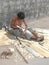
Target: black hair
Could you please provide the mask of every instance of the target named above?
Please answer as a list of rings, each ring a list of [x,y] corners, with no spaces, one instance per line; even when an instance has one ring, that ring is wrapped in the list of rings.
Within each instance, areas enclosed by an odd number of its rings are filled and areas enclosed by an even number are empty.
[[[25,13],[23,12],[18,12],[17,15],[19,19],[24,19],[25,17]]]

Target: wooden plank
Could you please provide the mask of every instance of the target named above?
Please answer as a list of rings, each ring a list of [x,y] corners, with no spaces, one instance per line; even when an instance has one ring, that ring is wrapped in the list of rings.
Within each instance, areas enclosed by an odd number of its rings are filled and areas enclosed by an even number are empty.
[[[26,63],[28,64],[28,62],[25,58],[21,52],[18,48],[17,45],[14,45],[17,51]]]
[[[47,52],[47,51],[43,49],[39,46],[35,44],[33,44],[29,46],[40,54],[44,56],[45,57],[49,57],[49,52]]]
[[[28,49],[29,53],[31,53],[35,58],[39,57],[37,58],[42,58],[44,57],[37,52],[31,48],[27,46],[26,47],[25,47],[27,51]]]

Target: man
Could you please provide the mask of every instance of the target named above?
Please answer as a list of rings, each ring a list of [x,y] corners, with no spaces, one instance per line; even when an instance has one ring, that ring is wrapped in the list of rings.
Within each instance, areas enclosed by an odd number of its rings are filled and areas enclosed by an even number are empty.
[[[30,40],[30,39],[38,41],[43,41],[44,39],[44,37],[43,36],[39,37],[36,33],[37,32],[32,31],[32,32],[28,30],[28,26],[25,20],[25,16],[24,12],[18,12],[17,16],[13,18],[11,24],[11,28],[12,28],[15,35],[19,37],[23,37],[24,39],[24,37]],[[21,26],[24,24],[25,25],[25,29],[21,29],[23,28]]]

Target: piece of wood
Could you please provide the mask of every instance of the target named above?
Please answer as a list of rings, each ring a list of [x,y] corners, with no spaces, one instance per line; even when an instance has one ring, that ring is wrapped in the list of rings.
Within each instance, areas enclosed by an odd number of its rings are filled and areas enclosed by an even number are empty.
[[[36,58],[43,58],[45,57],[41,55],[37,52],[31,48],[27,46],[26,47],[25,46],[26,50],[30,51],[28,52],[30,53]]]
[[[22,54],[16,45],[15,46],[15,47],[18,52],[25,62],[28,64],[28,62]]]
[[[29,46],[40,54],[44,56],[45,57],[49,57],[49,52],[43,49],[39,46],[37,44],[33,44]]]

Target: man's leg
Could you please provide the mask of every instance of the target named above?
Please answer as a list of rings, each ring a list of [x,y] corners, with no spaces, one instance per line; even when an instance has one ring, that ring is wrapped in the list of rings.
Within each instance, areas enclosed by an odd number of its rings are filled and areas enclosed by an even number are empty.
[[[36,39],[36,35],[35,37],[28,29],[25,34],[25,37],[30,40],[31,39]]]
[[[27,29],[34,35],[30,38],[38,41],[43,41],[44,40],[44,36],[39,36],[37,32],[31,28]]]
[[[31,28],[27,29],[36,37],[38,37],[38,33],[34,30]]]
[[[39,41],[43,41],[44,40],[44,36],[41,36],[39,37],[36,32],[31,33],[29,30],[27,30],[25,35],[27,39],[29,39]]]

